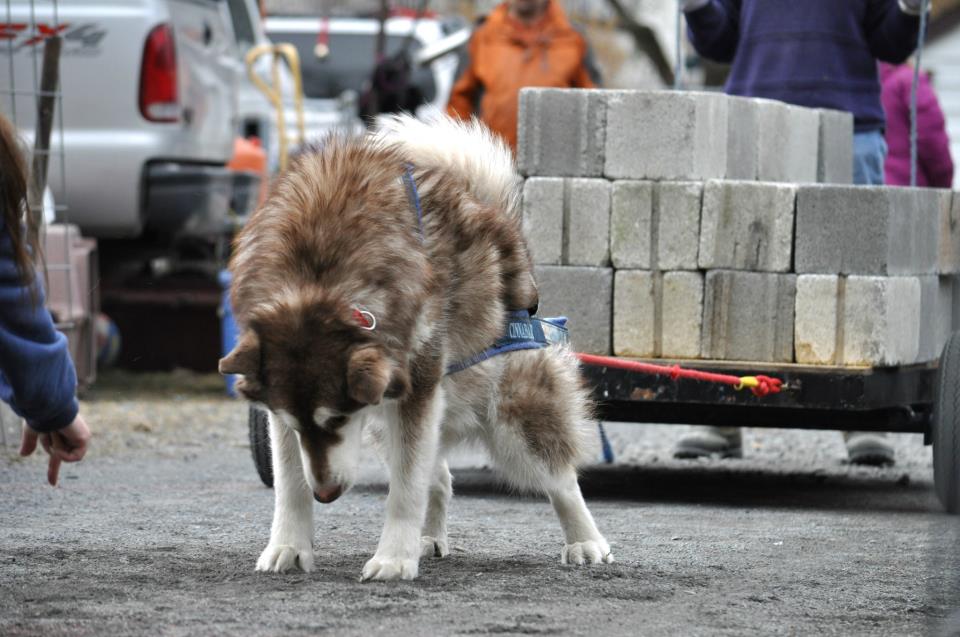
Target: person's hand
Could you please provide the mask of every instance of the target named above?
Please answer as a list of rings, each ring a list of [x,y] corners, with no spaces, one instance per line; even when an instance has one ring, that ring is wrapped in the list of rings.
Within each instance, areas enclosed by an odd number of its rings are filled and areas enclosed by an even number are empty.
[[[35,431],[26,424],[23,425],[22,438],[20,452],[20,456],[28,456],[35,451],[38,440],[49,456],[48,472],[47,477],[50,485],[57,486],[61,462],[76,462],[81,460],[85,455],[91,436],[90,431],[82,416],[78,415],[70,425],[52,433],[39,433]]]

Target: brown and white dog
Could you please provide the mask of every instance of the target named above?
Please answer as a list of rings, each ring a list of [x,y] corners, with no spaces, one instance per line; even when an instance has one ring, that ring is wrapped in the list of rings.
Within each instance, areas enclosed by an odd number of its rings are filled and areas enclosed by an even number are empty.
[[[377,132],[360,137],[332,136],[299,157],[237,237],[230,267],[233,275],[232,301],[241,334],[235,349],[220,362],[221,373],[243,374],[236,387],[248,399],[265,406],[269,413],[276,504],[270,541],[257,562],[258,571],[312,570],[312,502],[332,502],[355,482],[364,428],[378,441],[390,475],[385,522],[376,553],[362,569],[362,579],[416,578],[420,555],[447,555],[446,510],[452,491],[445,453],[463,439],[483,443],[508,480],[519,488],[546,491],[559,517],[567,541],[560,557],[565,564],[611,562],[613,557],[584,503],[577,481],[576,464],[591,455],[597,434],[575,357],[563,346],[512,352],[445,376],[446,365],[483,351],[504,333],[507,311],[536,307],[538,296],[518,213],[518,180],[509,150],[479,124],[440,119],[427,124],[402,115],[386,122]]]

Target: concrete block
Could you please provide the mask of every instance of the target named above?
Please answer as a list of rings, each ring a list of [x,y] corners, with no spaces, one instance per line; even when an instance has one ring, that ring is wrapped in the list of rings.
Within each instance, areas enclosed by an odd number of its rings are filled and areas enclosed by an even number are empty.
[[[695,270],[697,266],[698,239],[700,228],[700,215],[702,192],[702,184],[695,182],[648,182],[623,180],[613,183],[611,226],[611,259],[615,267],[663,270]]]
[[[796,361],[801,364],[881,367],[915,363],[918,359],[920,340],[920,323],[922,299],[921,277],[893,277],[818,275],[799,275],[797,279],[796,332],[795,337]],[[924,277],[933,281],[931,302],[937,303],[936,277]]]
[[[665,91],[607,91],[607,125],[604,175],[616,179],[697,180],[724,177],[727,165],[727,99],[725,95],[711,93]]]
[[[960,273],[960,193],[955,193],[949,190],[937,190],[939,218],[938,259],[938,269],[941,274],[947,274]]]
[[[525,88],[520,91],[519,101],[517,158],[519,170],[525,175],[597,177],[604,175],[604,141],[606,128],[606,91],[573,89]]]
[[[613,293],[613,270],[609,268],[597,268],[541,265],[534,267],[540,294],[539,316],[568,316],[571,342],[574,351],[603,355],[610,355]]]
[[[918,277],[889,277],[849,276],[846,281],[843,330],[842,365],[890,366],[915,363],[918,359],[921,300],[921,286]]]
[[[614,351],[617,356],[680,358],[699,358],[702,320],[703,276],[700,272],[665,272],[641,270],[619,270],[615,273],[613,333]]]
[[[758,128],[758,105],[756,100],[750,98],[730,96],[727,103],[728,115],[727,160],[726,178],[736,180],[756,180],[758,172],[758,154],[757,150]]]
[[[698,263],[701,269],[737,269],[759,271],[790,272],[792,265],[794,215],[797,187],[791,184],[716,180],[707,182],[704,188]]]
[[[936,360],[939,356],[952,330],[953,310],[953,288],[952,281],[949,276],[926,275],[918,278],[920,283],[920,316],[918,354],[917,362],[926,362]]]
[[[606,266],[610,264],[610,231],[611,183],[604,179],[567,179],[565,193],[563,247],[562,264],[583,266]]]
[[[794,354],[794,317],[796,286],[796,276],[792,274],[766,273],[726,270],[707,271],[705,283],[701,354],[703,358],[751,361],[792,362]]]
[[[828,109],[819,109],[820,122],[817,182],[824,183],[853,184],[853,134],[854,130],[852,113]]]
[[[652,239],[653,199],[654,183],[648,181],[620,180],[613,182],[611,200],[610,242],[611,260],[615,268],[622,269],[640,268],[645,269],[652,269]]]
[[[802,273],[880,275],[914,275],[935,273],[937,269],[939,216],[937,193],[931,189],[825,185],[804,185],[799,187],[796,207],[795,272]]]
[[[820,116],[816,110],[786,104],[769,100],[757,100],[758,118],[757,136],[758,168],[757,179],[761,181],[804,183],[817,181]]]
[[[543,178],[535,177],[526,179],[523,191],[522,224],[534,264],[561,264],[563,249],[564,199],[565,186],[563,178]]]

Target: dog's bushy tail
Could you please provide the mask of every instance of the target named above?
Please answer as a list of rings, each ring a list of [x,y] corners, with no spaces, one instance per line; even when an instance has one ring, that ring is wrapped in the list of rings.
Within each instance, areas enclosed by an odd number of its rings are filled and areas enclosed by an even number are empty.
[[[382,117],[374,135],[380,142],[401,148],[403,153],[419,168],[440,169],[457,173],[462,177],[468,191],[479,200],[490,205],[499,206],[513,214],[517,212],[521,181],[515,169],[512,153],[506,143],[475,118],[466,121],[439,115],[423,121],[406,114]]]

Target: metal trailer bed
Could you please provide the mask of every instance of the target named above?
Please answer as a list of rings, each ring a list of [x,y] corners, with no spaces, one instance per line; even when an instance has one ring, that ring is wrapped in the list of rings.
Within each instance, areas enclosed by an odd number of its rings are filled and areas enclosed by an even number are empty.
[[[582,364],[583,373],[594,390],[600,418],[607,421],[848,430],[919,433],[933,448],[935,490],[947,512],[960,514],[960,331],[950,337],[939,360],[928,364],[881,368],[834,367],[704,360],[667,361],[660,359],[648,361],[659,365],[680,363],[687,368],[708,370],[738,376],[764,374],[784,381],[780,392],[761,397],[720,384],[624,370],[596,363]],[[252,453],[258,473],[267,486],[273,485],[266,412],[250,407],[249,428]]]

